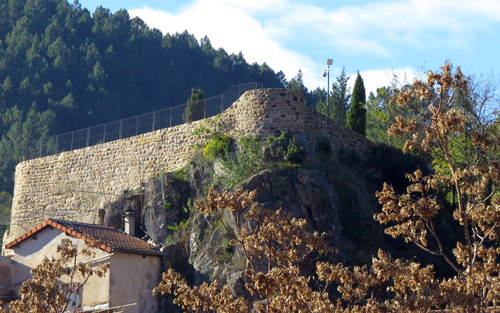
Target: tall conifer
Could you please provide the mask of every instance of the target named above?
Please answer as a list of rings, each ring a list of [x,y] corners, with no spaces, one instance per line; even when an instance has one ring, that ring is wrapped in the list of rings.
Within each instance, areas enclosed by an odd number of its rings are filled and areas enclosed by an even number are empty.
[[[355,82],[349,111],[347,112],[347,116],[346,127],[357,132],[362,135],[366,137],[366,110],[365,106],[366,98],[366,94],[364,85],[363,80],[358,71],[358,74]]]

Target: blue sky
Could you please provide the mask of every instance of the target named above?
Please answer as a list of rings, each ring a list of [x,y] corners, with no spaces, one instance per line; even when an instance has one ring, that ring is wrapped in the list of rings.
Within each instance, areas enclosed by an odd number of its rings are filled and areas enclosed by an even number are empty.
[[[91,0],[79,0],[92,13],[100,4],[114,12],[122,8],[127,10],[131,16],[138,16],[150,26],[169,33],[188,31],[199,39],[207,35],[215,48],[223,47],[228,53],[242,52],[247,62],[266,63],[276,71],[282,70],[290,80],[301,68],[306,86],[310,89],[318,87],[326,88],[326,80],[322,75],[328,57],[333,59],[330,81],[337,77],[343,66],[351,77],[350,83],[354,84],[354,76],[358,70],[364,79],[367,90],[371,91],[389,84],[393,73],[410,81],[429,70],[436,70],[447,61],[452,61],[454,65],[460,65],[465,73],[477,77],[497,77],[500,73],[500,0],[383,0],[377,1],[355,0],[312,0],[308,1],[286,0],[144,0],[140,1],[124,0],[117,1]]]

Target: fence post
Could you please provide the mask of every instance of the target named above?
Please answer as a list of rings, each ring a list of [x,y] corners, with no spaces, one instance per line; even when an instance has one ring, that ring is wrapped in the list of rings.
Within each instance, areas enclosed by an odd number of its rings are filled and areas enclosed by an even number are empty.
[[[123,120],[120,120],[120,124],[119,135],[119,139],[122,139],[122,129],[123,131],[122,124]]]
[[[74,132],[71,132],[72,136],[71,143],[71,150],[73,150],[73,146],[74,136]]]
[[[138,135],[139,123],[138,117],[140,116],[136,116],[136,130],[135,135],[137,136]]]
[[[56,154],[58,150],[58,137],[60,136],[56,135],[55,137],[55,141],[54,154]]]
[[[152,127],[152,131],[156,130],[155,129],[156,116],[156,112],[157,111],[153,112],[153,118]]]
[[[172,125],[172,107],[170,107],[169,122],[169,127],[173,126]]]
[[[106,124],[104,124],[103,137],[103,143],[107,142],[106,141]]]
[[[90,128],[87,128],[87,134],[86,147],[89,147],[90,143]]]

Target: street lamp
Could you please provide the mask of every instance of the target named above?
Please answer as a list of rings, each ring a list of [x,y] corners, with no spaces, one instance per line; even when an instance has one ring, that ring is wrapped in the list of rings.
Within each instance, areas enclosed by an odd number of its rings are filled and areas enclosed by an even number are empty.
[[[330,117],[329,99],[329,79],[330,65],[332,65],[333,61],[333,59],[327,59],[327,67],[323,72],[323,77],[324,77],[328,76],[327,83],[327,117]]]

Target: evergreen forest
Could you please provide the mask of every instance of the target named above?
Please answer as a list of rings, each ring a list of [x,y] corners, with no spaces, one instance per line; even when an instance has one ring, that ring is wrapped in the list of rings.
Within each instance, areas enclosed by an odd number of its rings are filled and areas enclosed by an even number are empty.
[[[231,86],[251,82],[261,82],[267,88],[283,87],[286,82],[283,72],[276,72],[266,64],[248,64],[242,54],[229,54],[222,48],[213,48],[207,36],[199,41],[187,32],[172,34],[162,34],[159,30],[149,28],[140,18],[131,18],[125,9],[112,13],[102,6],[91,13],[77,2],[69,3],[65,0],[0,0],[0,191],[6,192],[5,207],[9,207],[15,165],[22,160],[26,143],[30,140],[100,124],[185,103],[190,96],[192,88],[203,90],[208,97],[218,95]]]

